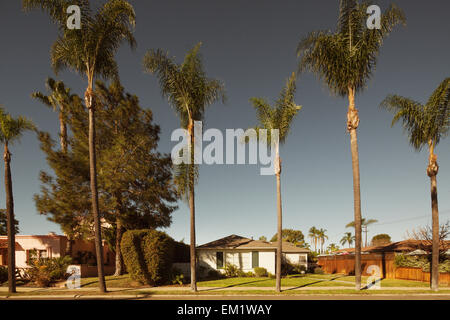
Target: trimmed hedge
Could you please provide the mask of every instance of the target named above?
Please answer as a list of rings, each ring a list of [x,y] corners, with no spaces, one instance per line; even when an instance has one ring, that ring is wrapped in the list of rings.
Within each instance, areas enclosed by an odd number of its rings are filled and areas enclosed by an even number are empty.
[[[8,278],[8,268],[4,266],[0,266],[0,285],[4,283],[5,282],[7,282]]]
[[[171,266],[173,261],[175,241],[165,233],[155,230],[130,230],[125,232],[121,241],[121,249],[125,265],[132,279],[143,284],[156,285],[167,283],[170,279],[170,275]]]

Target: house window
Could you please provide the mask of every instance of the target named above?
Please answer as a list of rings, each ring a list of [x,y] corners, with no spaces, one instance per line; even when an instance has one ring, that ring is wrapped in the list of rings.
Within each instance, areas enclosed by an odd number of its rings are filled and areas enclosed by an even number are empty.
[[[216,257],[217,269],[220,269],[224,267],[224,253],[222,252],[216,252]]]
[[[305,264],[307,262],[307,258],[306,255],[299,255],[299,263],[301,264]]]
[[[252,268],[259,267],[259,252],[257,251],[253,251],[252,254]]]

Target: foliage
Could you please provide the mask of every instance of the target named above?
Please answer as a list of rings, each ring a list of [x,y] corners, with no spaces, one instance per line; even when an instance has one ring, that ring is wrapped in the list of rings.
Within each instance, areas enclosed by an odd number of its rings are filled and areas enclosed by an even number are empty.
[[[257,112],[258,124],[255,128],[258,137],[261,129],[267,129],[267,144],[276,143],[272,139],[270,132],[271,129],[279,129],[279,142],[284,143],[288,135],[292,121],[295,116],[300,111],[302,107],[297,105],[294,100],[294,97],[296,89],[296,74],[292,73],[291,77],[287,81],[278,98],[274,103],[273,108],[265,99],[252,97],[250,100]]]
[[[377,245],[387,244],[391,242],[391,237],[387,234],[377,234],[379,235],[375,235],[372,239],[371,242],[373,246],[379,246]]]
[[[295,245],[300,244],[304,244],[304,237],[303,233],[299,230],[289,229],[283,229],[282,232],[282,240],[285,241],[289,242]],[[277,240],[277,234],[274,234],[270,241],[272,242],[276,242]]]
[[[33,259],[27,262],[29,266],[24,272],[26,273],[25,279],[27,278],[38,286],[41,287],[46,287],[50,286],[54,282],[66,279],[70,275],[66,272],[68,267],[72,262],[72,258],[68,256],[52,258],[45,258]]]
[[[119,82],[113,82],[108,88],[101,82],[97,82],[96,98],[97,138],[99,142],[97,147],[99,204],[104,219],[113,226],[111,230],[103,230],[111,249],[115,249],[115,230],[117,223],[126,229],[137,229],[167,227],[171,222],[171,214],[176,208],[176,193],[172,181],[171,161],[169,155],[161,154],[156,150],[158,145],[160,128],[154,124],[152,112],[141,108],[137,97],[125,92]],[[48,166],[53,170],[54,176],[41,171],[41,193],[35,196],[36,205],[40,213],[47,215],[48,219],[61,225],[62,229],[71,238],[87,238],[93,234],[90,192],[89,158],[88,139],[88,114],[80,99],[75,99],[66,111],[67,123],[72,136],[69,140],[67,153],[56,150],[54,142],[47,133],[40,133],[41,149],[46,153]]]
[[[190,246],[182,242],[174,242],[174,262],[181,263],[186,263],[190,262]],[[202,266],[198,267],[201,268],[201,267]]]
[[[203,121],[206,107],[220,100],[225,103],[225,92],[223,83],[217,80],[208,78],[204,70],[199,52],[202,43],[199,43],[187,53],[182,64],[177,64],[174,59],[160,49],[154,50],[149,50],[145,55],[143,61],[144,70],[158,77],[162,95],[168,99],[169,103],[174,109],[179,116],[182,128],[193,130],[193,121]],[[179,195],[186,201],[190,190],[193,189],[198,179],[198,167],[193,164],[189,165],[184,163],[175,166],[175,181]],[[192,160],[195,152],[191,152]]]
[[[313,272],[315,273],[313,274],[324,274],[324,270],[320,267],[315,267]]]
[[[361,225],[363,226],[367,226],[371,224],[376,223],[379,221],[375,219],[370,219],[362,218],[361,221]],[[348,228],[350,227],[354,228],[355,226],[355,222],[353,221],[349,223],[344,227]]]
[[[8,268],[5,266],[0,266],[0,285],[8,280]]]
[[[238,267],[235,265],[226,263],[224,267],[224,272],[225,276],[230,278],[231,277],[237,277],[241,274],[238,272],[240,271]]]
[[[343,237],[342,237],[340,241],[341,245],[345,246],[346,242],[350,248],[351,244],[352,245],[355,240],[355,236],[353,236],[351,232],[346,232]]]
[[[392,122],[392,126],[401,121],[405,132],[407,132],[410,144],[417,150],[421,150],[423,146],[428,145],[435,147],[440,142],[441,138],[445,137],[449,130],[450,108],[450,77],[444,80],[432,94],[425,105],[411,99],[396,95],[390,95],[382,102],[380,106],[395,114]]]
[[[7,235],[7,218],[6,209],[0,209],[0,235]],[[15,223],[15,232],[16,234],[19,233],[19,223],[15,218],[14,221],[15,219],[14,225]]]
[[[207,274],[207,278],[212,280],[221,279],[225,277],[222,273],[214,269],[210,269]]]
[[[426,272],[430,272],[430,259],[429,255],[414,256],[410,256],[401,254],[395,256],[394,263],[396,267],[400,267],[419,268]],[[439,266],[439,272],[446,273],[450,272],[450,259],[447,257],[441,255],[439,261],[440,259]]]
[[[181,270],[178,269],[173,267],[171,271],[170,280],[172,284],[184,285],[183,284],[187,282],[185,281],[187,280]]]
[[[132,279],[144,284],[155,285],[165,283],[170,280],[170,272],[173,259],[174,240],[164,233],[156,230],[130,230],[124,233],[121,243],[121,249],[126,267]]]
[[[255,267],[254,269],[254,273],[256,277],[267,277],[268,275],[267,269],[262,267]]]
[[[265,236],[260,236],[258,240],[263,241],[267,241],[267,237]]]
[[[326,31],[311,32],[298,44],[297,53],[299,60],[299,72],[310,70],[321,77],[333,93],[342,96],[347,96],[350,87],[357,91],[363,90],[375,69],[378,55],[384,40],[392,31],[395,26],[401,23],[405,24],[406,20],[403,12],[398,6],[392,5],[381,14],[381,30],[371,30],[366,27],[368,2],[360,3],[356,0],[340,0],[340,13],[336,32]]]

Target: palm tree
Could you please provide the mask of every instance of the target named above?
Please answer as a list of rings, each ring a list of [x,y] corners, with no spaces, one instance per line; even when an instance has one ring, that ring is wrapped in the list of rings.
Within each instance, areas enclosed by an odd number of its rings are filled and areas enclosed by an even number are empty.
[[[275,102],[273,108],[265,99],[259,98],[251,98],[250,100],[257,112],[258,124],[256,131],[259,136],[262,130],[269,130],[272,134],[273,129],[278,130],[278,135],[279,143],[283,144],[288,136],[291,124],[295,116],[302,107],[297,105],[294,101],[294,97],[296,89],[296,74],[292,73],[291,77],[287,79],[285,87],[282,90],[278,98]],[[276,267],[276,291],[281,293],[281,273],[282,251],[282,213],[281,190],[281,181],[280,177],[281,171],[281,161],[278,142],[275,137],[270,134],[270,143],[268,138],[266,141],[269,146],[274,146],[275,150],[275,172],[277,184],[277,244]]]
[[[317,233],[318,238],[321,248],[320,253],[323,253],[323,246],[325,242],[326,239],[328,239],[328,235],[327,237],[326,232],[328,230],[320,228]]]
[[[197,292],[196,275],[195,226],[195,192],[194,187],[196,183],[198,175],[197,167],[194,164],[194,121],[203,121],[206,107],[221,99],[225,103],[224,85],[220,81],[208,78],[204,72],[201,58],[199,52],[202,43],[198,43],[195,47],[188,52],[182,64],[178,65],[169,55],[161,50],[149,50],[146,54],[143,61],[144,68],[148,73],[156,74],[159,79],[162,95],[168,99],[169,103],[176,111],[181,121],[181,126],[188,131],[189,137],[190,163],[176,166],[175,179],[180,194],[188,199],[190,210],[190,252],[191,274],[191,289]]]
[[[14,210],[13,191],[11,175],[11,154],[8,147],[14,142],[19,140],[25,131],[35,129],[34,124],[29,120],[20,116],[15,119],[10,115],[5,113],[3,109],[0,109],[0,141],[4,146],[4,154],[3,154],[5,166],[5,183],[6,203],[7,225],[8,249],[8,283],[9,293],[16,293],[15,272],[15,227]]]
[[[310,228],[309,231],[308,235],[310,239],[311,239],[314,244],[314,251],[317,252],[317,251],[318,229],[314,226]]]
[[[50,93],[48,96],[41,92],[33,92],[32,97],[38,100],[47,106],[52,108],[54,111],[58,111],[59,116],[60,134],[60,140],[61,150],[63,153],[67,153],[67,136],[66,113],[71,103],[79,96],[70,94],[70,89],[65,87],[64,83],[61,81],[56,81],[52,78],[48,78],[46,81],[46,85],[47,89]]]
[[[344,246],[347,242],[349,246],[350,249],[350,247],[353,243],[355,239],[355,235],[354,237],[351,232],[346,232],[342,238],[341,237],[340,244]]]
[[[358,291],[361,287],[361,216],[360,177],[357,132],[359,121],[358,111],[355,107],[355,94],[364,90],[375,69],[378,54],[381,48],[384,38],[389,35],[396,25],[406,21],[403,12],[396,5],[392,5],[381,15],[381,29],[370,30],[366,28],[368,3],[360,3],[356,0],[341,0],[339,18],[336,33],[326,31],[312,32],[298,44],[297,53],[300,59],[299,66],[300,71],[310,70],[324,80],[332,93],[344,97],[348,97],[349,103],[347,118],[347,129],[350,134],[353,176],[354,206],[355,233],[356,237],[355,264],[355,285]]]
[[[85,92],[85,103],[89,113],[89,146],[90,168],[90,182],[95,234],[96,253],[100,292],[106,292],[103,265],[103,256],[100,217],[98,202],[95,135],[95,110],[94,81],[96,77],[111,78],[118,78],[118,67],[114,57],[122,42],[127,41],[131,48],[135,48],[136,42],[132,33],[135,23],[135,13],[133,7],[127,0],[109,0],[98,8],[96,13],[92,12],[89,1],[83,0],[23,0],[23,8],[27,10],[40,8],[48,13],[53,21],[59,25],[60,35],[51,48],[51,60],[53,68],[56,74],[63,69],[68,68],[87,78],[87,88]],[[69,5],[79,5],[82,17],[80,30],[73,30],[66,28],[66,21],[67,17],[66,10]]]
[[[449,130],[450,110],[450,78],[446,78],[439,86],[430,97],[425,105],[408,98],[396,95],[390,95],[381,103],[381,107],[385,108],[395,114],[392,123],[394,125],[401,120],[405,131],[408,135],[409,141],[415,150],[420,151],[424,146],[428,147],[429,156],[427,172],[431,182],[432,225],[432,255],[431,278],[431,289],[438,291],[439,273],[439,218],[437,190],[437,176],[439,168],[437,161],[437,156],[435,150],[441,139],[447,135]]]
[[[374,223],[376,223],[379,221],[375,219],[371,219],[365,220],[367,219],[363,218],[361,220],[361,225],[364,230],[361,231],[365,233],[365,247],[367,247],[367,240],[368,226]],[[346,228],[352,227],[355,228],[355,221],[352,221],[346,225]]]

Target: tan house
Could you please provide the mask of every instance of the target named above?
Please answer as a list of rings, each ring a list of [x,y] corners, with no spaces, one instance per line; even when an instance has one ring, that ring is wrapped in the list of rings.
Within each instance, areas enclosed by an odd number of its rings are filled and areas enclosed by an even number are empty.
[[[68,240],[66,236],[58,235],[54,233],[50,233],[46,235],[15,235],[16,245],[15,243],[16,265],[17,268],[28,268],[27,261],[33,258],[54,258],[66,255],[66,248]],[[81,265],[82,276],[96,276],[97,272],[95,254],[95,245],[93,241],[74,240],[72,247],[72,258],[73,264]],[[115,256],[104,242],[103,249],[105,275],[114,274],[115,262]],[[0,265],[8,265],[7,256],[8,247],[7,240],[7,236],[0,236]]]
[[[197,253],[199,265],[208,269],[212,269],[222,271],[226,264],[231,264],[236,266],[244,272],[253,271],[255,267],[262,267],[274,275],[276,267],[276,259],[277,243],[251,239],[235,235],[231,235],[202,245],[197,247]],[[282,245],[283,258],[287,261],[293,264],[302,265],[307,269],[307,256],[310,251],[308,249],[298,247],[288,242],[283,242]]]

